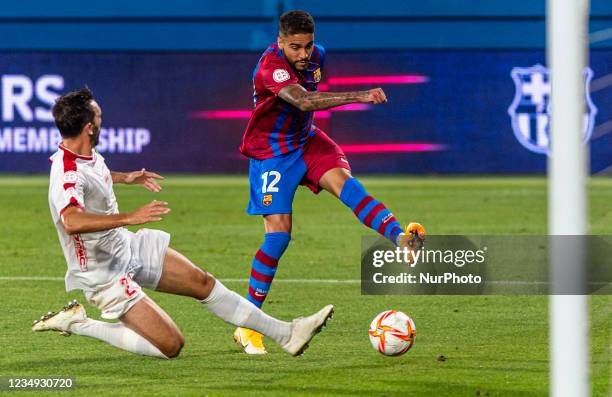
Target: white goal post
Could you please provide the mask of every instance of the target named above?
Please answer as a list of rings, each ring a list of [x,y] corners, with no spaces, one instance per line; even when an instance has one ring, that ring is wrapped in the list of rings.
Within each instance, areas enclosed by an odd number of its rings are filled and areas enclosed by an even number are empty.
[[[548,193],[549,235],[582,235],[587,233],[587,199],[586,188],[588,172],[588,146],[583,144],[584,113],[585,109],[584,92],[585,86],[583,73],[588,57],[588,36],[587,32],[589,8],[589,0],[547,0],[546,22],[547,38],[547,63],[550,71],[551,85],[551,152],[548,162]],[[587,397],[591,395],[589,341],[588,295],[553,295],[549,298],[550,342],[550,395],[554,397]],[[550,278],[552,282],[563,278],[564,265],[551,247]],[[584,261],[578,256],[571,259],[577,283],[584,279],[585,271]]]

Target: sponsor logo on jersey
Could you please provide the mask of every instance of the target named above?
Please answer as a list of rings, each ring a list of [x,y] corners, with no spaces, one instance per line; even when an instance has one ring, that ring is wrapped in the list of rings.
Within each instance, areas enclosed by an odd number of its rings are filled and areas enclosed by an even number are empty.
[[[289,80],[290,76],[289,72],[287,70],[283,69],[277,69],[273,71],[273,75],[272,76],[274,81],[278,83],[285,82],[283,81]]]
[[[88,262],[85,247],[80,235],[77,234],[72,236],[75,247],[75,250],[77,258],[81,271],[84,272],[88,271],[87,262]]]
[[[272,203],[272,195],[270,194],[268,194],[263,196],[262,202],[264,206],[270,206]]]
[[[546,154],[550,151],[550,118],[551,110],[550,101],[551,87],[548,69],[542,65],[538,64],[530,67],[514,67],[510,73],[516,88],[514,99],[508,110],[514,134],[519,143],[532,152]],[[591,136],[597,110],[591,99],[589,86],[594,73],[588,66],[584,71],[585,97],[585,112],[583,120],[583,141],[587,142]]]

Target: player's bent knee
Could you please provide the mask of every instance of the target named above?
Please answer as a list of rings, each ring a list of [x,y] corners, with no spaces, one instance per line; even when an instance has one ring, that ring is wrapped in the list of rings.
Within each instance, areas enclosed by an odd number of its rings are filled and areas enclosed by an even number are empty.
[[[346,181],[352,177],[351,173],[349,170],[342,168],[333,168],[324,173],[319,182],[320,186],[335,196],[339,198],[343,188]]]
[[[200,283],[202,292],[205,296],[201,299],[205,299],[210,293],[214,287],[216,282],[216,281],[213,275],[203,270],[199,276],[200,279],[199,282]]]
[[[169,341],[163,344],[162,346],[158,347],[163,354],[170,359],[178,357],[181,351],[184,346],[185,340],[183,335],[179,333],[178,335],[177,335]]]
[[[275,214],[271,215],[264,215],[264,224],[266,233],[277,232],[282,232],[291,233],[292,227],[292,218],[290,214]]]

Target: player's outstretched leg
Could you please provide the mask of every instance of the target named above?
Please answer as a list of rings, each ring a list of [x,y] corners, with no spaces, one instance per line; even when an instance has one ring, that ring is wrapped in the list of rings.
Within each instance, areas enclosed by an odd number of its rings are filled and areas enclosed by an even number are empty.
[[[333,305],[328,305],[312,316],[296,318],[291,322],[285,322],[272,317],[266,314],[250,302],[236,293],[228,289],[211,275],[191,263],[188,259],[178,252],[168,248],[166,255],[162,276],[156,289],[160,291],[192,297],[198,300],[209,310],[223,320],[236,326],[252,329],[269,337],[279,344],[284,350],[293,355],[300,355],[307,346],[310,339],[322,328],[333,313]]]
[[[371,196],[357,179],[351,176],[348,170],[340,168],[335,168],[326,172],[320,180],[320,185],[325,189],[339,198],[344,204],[350,208],[361,223],[375,231],[400,247],[407,247],[412,250],[419,248],[427,234],[422,226],[416,222],[410,223],[404,231],[400,224],[383,203]]]
[[[294,319],[291,323],[278,320],[266,314],[236,293],[228,289],[216,279],[215,285],[209,296],[200,302],[216,315],[230,324],[254,330],[272,339],[282,347],[285,351],[294,356],[302,354],[312,337],[322,329],[327,321],[333,315],[333,305],[327,305],[318,312],[310,316]]]
[[[278,266],[278,262],[285,251],[291,239],[291,217],[288,213],[281,215],[269,215],[264,218],[265,225],[267,230],[287,230],[285,231],[275,231],[265,233],[264,241],[253,258],[248,289],[247,299],[260,309],[266,298]],[[236,343],[240,345],[247,354],[256,355],[267,354],[263,343],[263,335],[251,329],[242,327],[238,327],[235,331],[233,336]]]
[[[133,330],[123,322],[113,323],[94,320],[87,317],[84,307],[75,301],[74,300],[57,313],[50,312],[33,323],[32,330],[36,332],[45,331],[57,331],[66,336],[73,334],[95,338],[116,347],[133,353],[167,359],[178,356],[184,342],[182,335],[171,319],[169,323],[156,318],[151,319],[155,324],[150,323],[139,328],[155,330],[157,334],[155,338],[147,338]],[[152,310],[160,309],[149,298],[145,297],[133,306],[124,317],[139,317],[144,313]],[[157,345],[153,344],[150,340],[154,340]],[[153,324],[154,328],[149,328]]]

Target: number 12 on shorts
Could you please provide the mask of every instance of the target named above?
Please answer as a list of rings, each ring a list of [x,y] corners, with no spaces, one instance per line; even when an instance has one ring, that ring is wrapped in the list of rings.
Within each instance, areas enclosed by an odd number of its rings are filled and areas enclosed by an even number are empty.
[[[262,189],[262,193],[271,193],[280,191],[276,185],[281,179],[281,175],[278,171],[272,170],[274,171],[270,171],[264,172],[261,176],[263,182]],[[269,176],[271,179],[270,181],[268,180]]]

